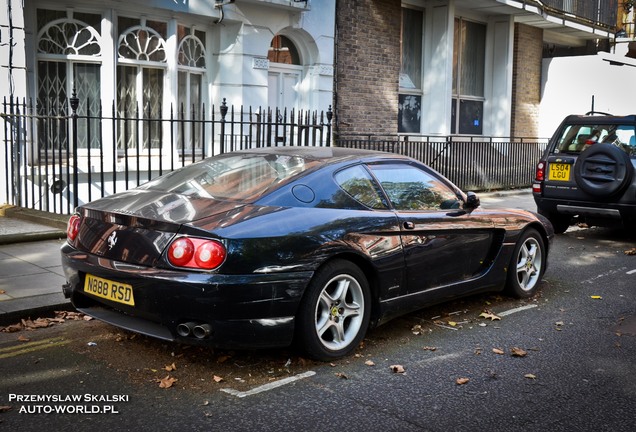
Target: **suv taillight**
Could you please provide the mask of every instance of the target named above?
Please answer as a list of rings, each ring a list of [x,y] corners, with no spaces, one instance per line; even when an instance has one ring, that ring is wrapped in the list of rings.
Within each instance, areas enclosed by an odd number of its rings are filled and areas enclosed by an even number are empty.
[[[545,171],[546,165],[544,161],[540,161],[536,166],[536,170],[535,177],[537,181],[544,181],[545,179]]]

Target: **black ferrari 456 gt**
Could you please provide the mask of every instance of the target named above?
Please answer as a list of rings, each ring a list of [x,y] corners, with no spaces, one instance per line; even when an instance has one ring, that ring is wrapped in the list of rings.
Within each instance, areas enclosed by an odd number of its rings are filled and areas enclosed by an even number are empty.
[[[535,294],[546,267],[553,228],[545,218],[523,210],[481,210],[476,194],[465,194],[434,170],[412,159],[395,154],[327,147],[281,147],[230,153],[212,157],[157,178],[137,188],[81,205],[68,222],[68,240],[60,251],[67,282],[62,290],[79,311],[116,326],[166,340],[228,348],[280,347],[295,343],[313,359],[328,360],[347,355],[359,345],[369,327],[428,305],[479,292],[504,290],[521,299]]]

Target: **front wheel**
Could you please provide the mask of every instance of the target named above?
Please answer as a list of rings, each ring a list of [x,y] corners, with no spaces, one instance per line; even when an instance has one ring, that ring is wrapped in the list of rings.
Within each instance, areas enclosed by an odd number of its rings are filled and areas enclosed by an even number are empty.
[[[534,229],[530,228],[523,233],[517,242],[509,267],[508,272],[506,290],[512,295],[518,298],[526,298],[530,297],[536,293],[539,283],[545,270],[546,261],[547,257],[543,237]]]
[[[371,310],[370,291],[367,280],[363,272],[356,266],[348,261],[338,260],[329,263],[317,271],[310,283],[300,305],[297,317],[296,338],[302,349],[311,357],[318,360],[327,361],[342,357],[352,352],[364,337],[369,323]]]

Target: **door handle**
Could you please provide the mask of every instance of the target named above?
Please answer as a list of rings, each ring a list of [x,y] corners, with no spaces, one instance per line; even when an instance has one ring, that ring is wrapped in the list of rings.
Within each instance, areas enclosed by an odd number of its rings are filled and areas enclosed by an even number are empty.
[[[405,221],[403,224],[404,229],[406,229],[411,230],[415,228],[415,224],[414,223],[409,221]]]

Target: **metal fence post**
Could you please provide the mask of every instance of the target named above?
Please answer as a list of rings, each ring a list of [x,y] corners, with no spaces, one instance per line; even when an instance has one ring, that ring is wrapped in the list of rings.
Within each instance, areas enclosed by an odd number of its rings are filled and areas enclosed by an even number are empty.
[[[78,187],[79,183],[78,178],[79,171],[78,162],[78,140],[77,133],[78,129],[77,124],[78,119],[77,110],[79,103],[79,99],[77,96],[75,89],[73,89],[72,97],[69,99],[72,112],[71,118],[72,124],[72,140],[73,162],[73,210],[79,206],[79,192]]]

